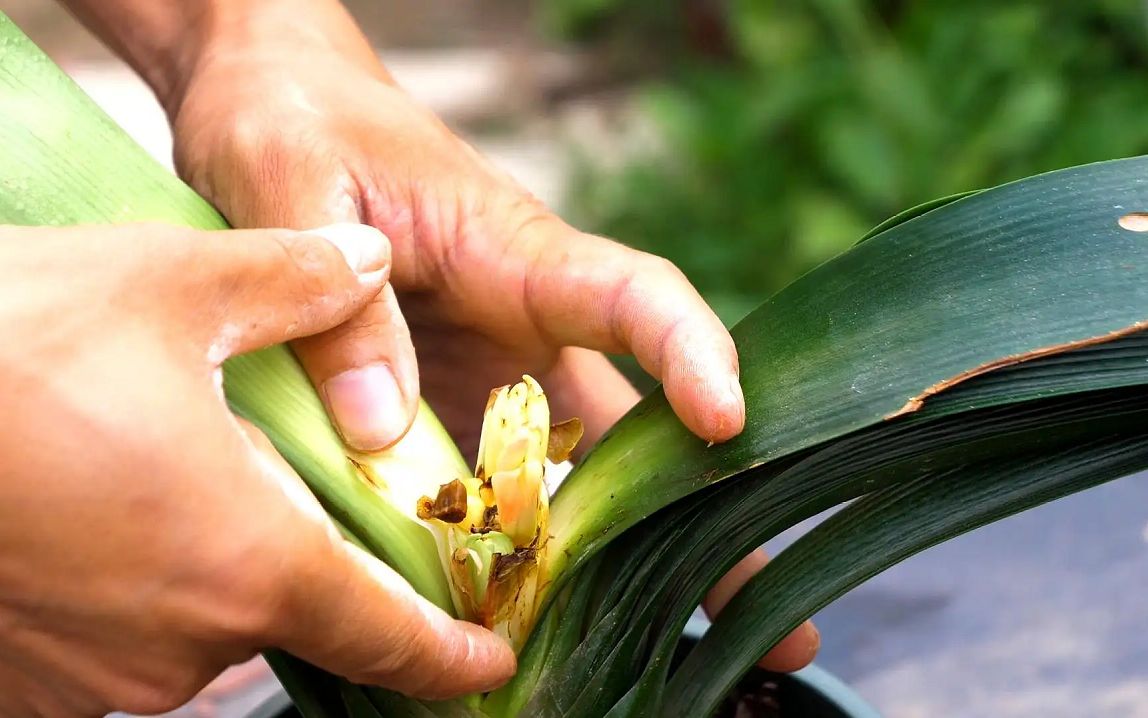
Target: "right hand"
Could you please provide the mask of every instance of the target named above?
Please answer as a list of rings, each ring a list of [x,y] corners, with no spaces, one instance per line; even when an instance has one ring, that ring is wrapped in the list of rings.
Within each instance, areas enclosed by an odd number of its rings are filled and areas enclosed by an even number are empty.
[[[266,647],[278,647],[346,678],[429,698],[493,689],[514,673],[514,656],[500,640],[477,626],[454,620],[422,598],[385,565],[343,540],[304,484],[257,430],[229,413],[218,384],[220,363],[229,356],[336,327],[373,299],[387,282],[390,246],[379,232],[355,225],[311,231],[262,230],[207,233],[159,225],[59,229],[0,227],[0,411],[6,423],[0,435],[0,716],[93,716],[115,711],[149,714],[175,709],[230,664],[242,662]]]

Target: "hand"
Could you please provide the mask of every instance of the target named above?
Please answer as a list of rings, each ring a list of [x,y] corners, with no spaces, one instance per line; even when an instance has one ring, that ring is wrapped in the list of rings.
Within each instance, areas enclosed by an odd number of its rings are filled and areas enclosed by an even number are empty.
[[[248,659],[264,647],[280,647],[336,673],[428,698],[492,688],[513,673],[515,659],[500,640],[475,626],[455,621],[422,599],[387,567],[341,539],[314,498],[258,431],[230,414],[219,390],[220,363],[229,356],[336,326],[370,302],[385,284],[390,250],[382,235],[366,227],[329,228],[305,234],[284,230],[206,233],[158,225],[58,229],[0,228],[0,374],[0,414],[9,418],[0,437],[0,715],[101,715],[114,710],[151,714],[176,708],[228,665]]]
[[[178,165],[183,176],[238,226],[311,226],[341,221],[361,221],[382,229],[394,246],[392,284],[404,311],[389,291],[338,329],[293,345],[348,442],[363,450],[379,449],[397,440],[410,424],[421,392],[465,450],[474,450],[489,389],[530,373],[541,381],[558,416],[580,416],[592,441],[635,402],[637,393],[598,351],[633,353],[649,372],[663,381],[670,401],[686,425],[706,441],[725,441],[741,431],[745,417],[735,349],[728,332],[677,268],[665,260],[572,229],[394,85],[359,35],[303,52],[306,40],[275,34],[235,48],[217,47],[195,67],[180,101],[171,103]],[[404,322],[418,351],[417,365]]]
[[[337,221],[364,221],[386,232],[394,247],[393,294],[386,291],[354,318],[332,331],[295,342],[294,347],[347,441],[365,450],[387,446],[407,430],[420,390],[466,452],[474,451],[488,390],[528,373],[541,379],[557,419],[578,415],[587,424],[587,447],[638,400],[637,393],[600,352],[631,352],[662,383],[681,420],[705,441],[724,441],[741,431],[745,419],[736,353],[730,335],[680,272],[666,261],[572,229],[395,87],[374,59],[272,47],[250,54],[219,53],[199,66],[175,115],[177,159],[184,175],[237,226],[306,226]],[[810,662],[820,642],[816,630],[807,623],[763,660],[765,666],[789,671]],[[758,551],[727,576],[705,603],[711,615],[766,561]],[[418,353],[417,369],[403,315]]]

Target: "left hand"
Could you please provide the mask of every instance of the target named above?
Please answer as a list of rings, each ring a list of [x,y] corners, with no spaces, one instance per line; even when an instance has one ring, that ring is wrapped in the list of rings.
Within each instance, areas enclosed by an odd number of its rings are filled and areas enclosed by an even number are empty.
[[[292,344],[348,443],[364,450],[380,449],[399,439],[412,421],[420,393],[428,400],[465,452],[474,452],[488,390],[530,373],[547,389],[555,418],[578,416],[587,424],[587,447],[637,401],[638,394],[600,352],[633,353],[645,369],[662,381],[667,397],[682,421],[704,441],[724,442],[743,430],[744,407],[735,348],[728,332],[677,268],[668,261],[571,228],[399,89],[356,29],[335,41],[301,30],[297,36],[281,28],[205,51],[176,102],[167,102],[175,130],[177,163],[183,176],[239,227],[278,226],[304,228],[348,221],[372,224],[389,236],[393,247],[392,287],[345,325]],[[818,644],[817,632],[808,623],[771,653],[765,665],[789,671],[810,662]],[[726,578],[706,604],[715,609],[765,561],[756,554]]]
[[[396,87],[379,64],[369,66],[333,52],[299,53],[285,47],[281,52],[216,61],[200,67],[175,118],[177,160],[182,174],[237,226],[307,227],[346,221],[373,224],[390,238],[395,251],[392,283],[402,302],[403,314],[390,293],[336,331],[293,345],[347,440],[361,450],[381,449],[397,440],[410,424],[420,390],[466,450],[474,450],[488,390],[530,373],[548,390],[557,416],[578,416],[588,424],[591,442],[635,402],[638,395],[599,351],[632,353],[665,385],[667,396],[684,423],[705,441],[724,442],[741,431],[745,419],[736,352],[728,332],[677,268],[665,260],[571,228]],[[402,403],[373,375],[381,365],[394,375]],[[405,333],[404,314],[420,356],[417,365]]]

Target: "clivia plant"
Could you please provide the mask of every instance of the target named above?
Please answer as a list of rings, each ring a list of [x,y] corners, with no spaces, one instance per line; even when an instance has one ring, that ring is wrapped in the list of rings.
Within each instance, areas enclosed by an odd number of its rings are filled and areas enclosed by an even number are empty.
[[[547,468],[567,455],[580,433],[575,417],[550,417],[543,388],[530,378],[491,393],[477,466],[470,467],[425,404],[407,438],[382,455],[359,455],[344,447],[289,348],[276,347],[233,358],[224,366],[224,390],[234,411],[258,425],[305,480],[344,534],[391,565],[438,607],[495,629],[519,651],[519,673],[495,693],[432,704],[338,679],[285,654],[267,656],[300,712],[308,718],[539,716],[709,716],[761,655],[809,616],[854,586],[908,556],[975,527],[1148,466],[1148,272],[1148,158],[1133,158],[1067,169],[909,209],[872,230],[853,248],[805,275],[769,299],[734,327],[747,406],[746,430],[729,443],[707,447],[678,422],[660,390],[649,395],[592,448],[551,497],[544,488]],[[8,20],[0,16],[0,222],[27,225],[155,220],[213,230],[227,226],[217,212],[142,151]],[[748,551],[801,520],[843,503],[844,507],[784,551],[743,588],[681,662],[671,661],[683,628],[705,591]]]

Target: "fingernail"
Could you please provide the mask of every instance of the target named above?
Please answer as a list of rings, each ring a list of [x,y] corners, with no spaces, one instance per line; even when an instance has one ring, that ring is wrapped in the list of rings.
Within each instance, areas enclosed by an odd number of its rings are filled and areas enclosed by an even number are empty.
[[[739,420],[744,421],[745,409],[745,400],[743,390],[738,376],[735,374],[729,378],[729,400],[732,406],[736,407]]]
[[[806,621],[809,643],[809,647],[812,654],[815,654],[820,647],[821,641],[820,631],[812,621]]]
[[[738,378],[736,374],[729,377],[725,384],[724,391],[720,379],[715,381],[711,395],[713,403],[707,415],[708,421],[704,434],[709,446],[731,439],[742,431],[745,421],[745,406],[743,392]]]
[[[732,374],[729,379],[729,393],[732,400],[738,403],[744,403],[744,396],[741,384],[740,379],[736,374]]]
[[[319,236],[331,243],[341,252],[349,266],[358,274],[364,274],[382,269],[390,263],[390,244],[385,235],[374,227],[355,223],[337,223],[322,227],[306,230],[305,233]]]
[[[326,381],[322,386],[326,401],[344,441],[355,448],[368,451],[383,448],[391,444],[404,433],[408,425],[403,396],[393,373],[388,365],[379,363],[345,371]]]
[[[721,383],[717,384],[718,397],[720,409],[731,418],[741,419],[744,415],[744,406],[745,400],[740,380],[736,373],[731,373],[725,382],[725,391],[721,392]]]

